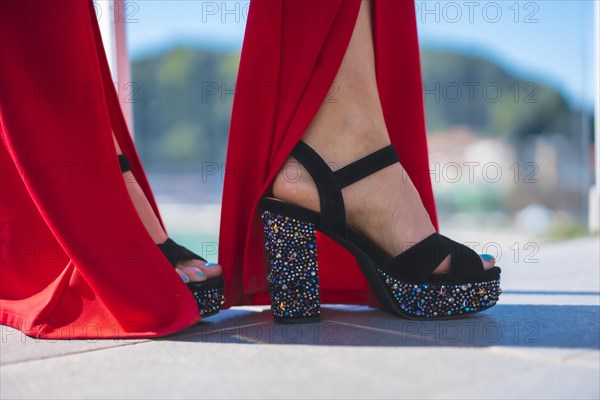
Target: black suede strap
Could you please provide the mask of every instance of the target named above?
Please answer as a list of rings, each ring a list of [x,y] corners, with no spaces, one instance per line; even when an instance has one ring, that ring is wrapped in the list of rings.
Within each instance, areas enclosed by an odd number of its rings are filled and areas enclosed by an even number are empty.
[[[388,166],[398,162],[398,157],[392,145],[388,146],[348,165],[335,172],[327,164],[310,146],[300,140],[290,154],[305,167],[315,182],[319,194],[320,206],[320,221],[321,227],[344,237],[347,236],[344,203],[341,189],[366,177]]]
[[[442,235],[434,233],[422,241],[416,244],[388,262],[382,267],[393,276],[407,280],[413,283],[422,283],[428,280],[433,272],[448,255],[451,255],[451,264],[449,272],[453,278],[480,276],[483,270],[483,264],[480,257],[473,250]]]
[[[290,154],[307,169],[316,184],[319,195],[320,203],[320,223],[323,228],[344,236],[346,235],[345,209],[341,189],[336,182],[333,172],[326,163],[312,148],[300,140]]]
[[[159,248],[164,255],[172,266],[175,267],[180,261],[184,260],[197,259],[203,261],[207,261],[195,253],[184,247],[178,244],[174,241],[169,238],[163,243],[158,245]]]
[[[450,272],[456,276],[469,277],[479,276],[481,273],[483,268],[483,264],[479,255],[473,250],[463,244],[454,241],[444,236],[442,237],[447,240],[451,248],[451,259]]]
[[[383,268],[392,275],[397,277],[402,278],[414,283],[420,283],[425,282],[442,261],[452,252],[449,244],[439,233],[434,233],[420,242],[412,246],[388,262]]]
[[[390,145],[373,153],[334,172],[334,177],[341,188],[348,186],[382,169],[399,161],[393,145]]]
[[[120,166],[122,172],[126,172],[131,170],[131,165],[128,159],[125,154],[122,154],[118,155],[118,158]]]

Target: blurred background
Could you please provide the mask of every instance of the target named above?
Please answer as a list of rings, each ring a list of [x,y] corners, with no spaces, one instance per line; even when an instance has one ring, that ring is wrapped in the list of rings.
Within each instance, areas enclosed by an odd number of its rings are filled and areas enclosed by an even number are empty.
[[[597,228],[597,214],[590,216],[590,189],[594,182],[594,103],[595,87],[594,1],[511,1],[487,2],[416,1],[430,151],[430,173],[434,185],[442,231],[460,241],[474,243],[475,250],[512,258],[514,262],[535,262],[536,245],[541,241],[560,240],[586,235]],[[230,114],[249,1],[125,1],[114,14],[126,31],[126,52],[130,68],[130,79],[116,83],[123,101],[132,106],[135,141],[172,237],[216,261],[222,184]]]

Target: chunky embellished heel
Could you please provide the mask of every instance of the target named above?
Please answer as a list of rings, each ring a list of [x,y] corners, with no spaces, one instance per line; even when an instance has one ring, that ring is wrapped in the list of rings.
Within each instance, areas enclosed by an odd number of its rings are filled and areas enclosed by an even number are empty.
[[[288,216],[284,216],[270,211],[264,211],[262,215],[265,238],[265,246],[267,251],[269,267],[268,279],[270,283],[271,301],[271,310],[276,322],[285,323],[301,323],[318,322],[320,314],[320,306],[315,225]]]
[[[398,315],[412,319],[453,318],[482,311],[495,305],[501,293],[500,284],[500,268],[496,266],[486,271],[481,259],[473,250],[436,232],[397,256],[384,253],[377,244],[371,242],[358,231],[347,225],[342,189],[378,171],[398,162],[397,154],[391,145],[335,171],[308,145],[300,141],[292,151],[291,155],[306,168],[317,187],[321,211],[317,212],[270,197],[265,197],[260,200],[263,216],[271,273],[272,308],[274,316],[279,319],[298,318],[308,318],[318,314],[319,301],[316,264],[315,229],[330,237],[354,255],[361,270],[374,292],[385,307]],[[443,274],[433,274],[434,270],[450,255],[450,271]]]
[[[204,281],[194,282],[189,282],[186,284],[188,288],[192,293],[197,303],[199,312],[204,318],[218,313],[225,300],[224,295],[224,282],[223,277],[219,277],[211,278]],[[175,269],[180,260],[186,260],[195,259],[207,261],[188,249],[178,244],[168,237],[165,242],[158,245],[159,249]],[[129,160],[124,154],[119,154],[118,158],[122,172],[126,172],[131,170],[131,166]]]
[[[199,282],[190,282],[186,284],[192,293],[197,303],[200,314],[204,317],[212,316],[218,313],[222,304],[225,302],[224,291],[224,281],[222,277],[218,277]]]

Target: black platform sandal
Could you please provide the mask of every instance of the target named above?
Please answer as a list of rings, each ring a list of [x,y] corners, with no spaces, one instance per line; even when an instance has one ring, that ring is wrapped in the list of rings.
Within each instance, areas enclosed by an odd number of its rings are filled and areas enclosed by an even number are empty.
[[[326,234],[353,254],[370,285],[384,306],[398,315],[411,319],[451,318],[482,311],[495,305],[500,295],[500,267],[484,270],[480,257],[472,250],[436,232],[394,258],[386,254],[345,222],[345,209],[341,189],[399,161],[397,155],[391,145],[334,172],[316,152],[303,142],[299,142],[290,154],[307,169],[316,184],[320,201],[320,213],[273,198],[262,198],[260,202],[269,266],[268,276],[271,292],[271,310],[276,321],[285,323],[312,322],[319,320],[320,308],[316,241],[315,230]],[[442,274],[432,273],[449,254],[451,257],[450,272]]]
[[[200,313],[204,318],[218,313],[222,304],[224,303],[224,281],[222,276],[211,278],[204,281],[190,282],[186,284],[196,300]],[[175,268],[180,261],[194,259],[205,261],[205,259],[169,238],[165,242],[157,245],[170,264]],[[126,156],[122,154],[118,156],[122,173],[131,170],[131,166]]]

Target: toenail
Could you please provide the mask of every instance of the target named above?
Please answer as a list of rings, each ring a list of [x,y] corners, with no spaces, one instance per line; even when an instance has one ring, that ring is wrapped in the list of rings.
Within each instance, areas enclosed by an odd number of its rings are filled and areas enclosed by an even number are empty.
[[[488,262],[494,260],[494,256],[493,256],[489,254],[482,254],[481,257],[484,261]]]

